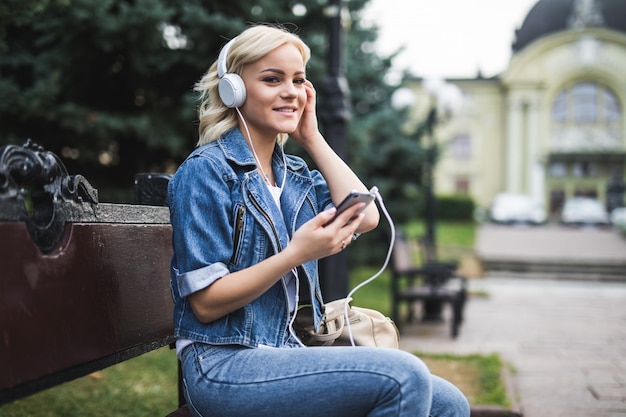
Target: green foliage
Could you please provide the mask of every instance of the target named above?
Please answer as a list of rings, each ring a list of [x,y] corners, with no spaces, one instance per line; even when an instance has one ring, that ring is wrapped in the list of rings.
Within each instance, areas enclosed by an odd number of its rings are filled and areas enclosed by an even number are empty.
[[[437,196],[437,217],[442,220],[461,221],[472,221],[475,207],[475,203],[471,197],[467,195],[450,195],[446,196]]]

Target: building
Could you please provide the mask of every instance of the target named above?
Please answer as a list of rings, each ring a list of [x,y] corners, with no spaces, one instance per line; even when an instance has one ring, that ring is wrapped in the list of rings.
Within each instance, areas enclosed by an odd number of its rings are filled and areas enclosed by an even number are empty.
[[[435,139],[443,149],[435,173],[436,194],[469,193],[480,207],[488,207],[497,193],[508,192],[528,194],[543,205],[549,213],[557,214],[565,199],[579,195],[596,197],[607,204],[607,189],[618,180],[624,181],[626,160],[626,118],[624,112],[626,101],[626,0],[539,0],[531,9],[515,35],[510,63],[503,73],[491,78],[455,79],[445,80],[461,89],[464,104],[460,111],[438,126]],[[431,101],[421,79],[410,79],[407,85],[418,97],[414,109],[416,118],[424,118]]]

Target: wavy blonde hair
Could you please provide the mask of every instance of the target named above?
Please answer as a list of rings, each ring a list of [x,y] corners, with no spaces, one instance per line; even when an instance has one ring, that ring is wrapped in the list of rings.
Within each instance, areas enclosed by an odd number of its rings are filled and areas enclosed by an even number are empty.
[[[257,25],[247,29],[235,38],[226,58],[226,67],[229,73],[235,73],[241,75],[244,66],[260,59],[275,49],[287,43],[294,45],[301,53],[305,67],[310,57],[310,48],[296,35],[279,26]],[[226,107],[219,97],[218,87],[217,60],[195,85],[194,90],[200,93],[199,120],[199,139],[196,146],[201,146],[217,139],[237,125],[237,114],[235,109]],[[288,134],[280,133],[277,137],[278,143],[282,145],[287,140]]]

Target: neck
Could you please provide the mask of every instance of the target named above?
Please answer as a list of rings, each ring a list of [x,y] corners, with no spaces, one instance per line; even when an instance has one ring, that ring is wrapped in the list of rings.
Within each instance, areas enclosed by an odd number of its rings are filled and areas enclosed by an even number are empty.
[[[272,186],[276,186],[276,182],[274,177],[273,170],[271,164],[270,164],[265,167],[265,168],[260,165],[259,165],[258,169],[264,180],[268,185]]]
[[[244,128],[243,130],[240,128],[245,138],[250,146],[252,152],[257,163],[257,168],[268,185],[275,185],[275,182],[273,178],[273,171],[271,161],[274,147],[275,139],[257,141],[256,147],[253,139],[247,124],[238,107],[236,108],[240,121]],[[261,134],[254,137],[261,137]],[[257,152],[257,145],[259,152]]]
[[[272,162],[273,146],[269,146],[263,143],[259,144],[258,142],[254,143],[253,142],[252,138],[247,138],[248,143],[257,163],[257,168],[264,179],[269,185],[275,185],[275,181],[273,173]]]

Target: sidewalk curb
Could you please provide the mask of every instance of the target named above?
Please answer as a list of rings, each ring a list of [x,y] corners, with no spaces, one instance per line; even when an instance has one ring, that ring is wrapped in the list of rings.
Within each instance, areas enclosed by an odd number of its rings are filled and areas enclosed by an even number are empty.
[[[521,417],[522,415],[518,400],[519,400],[519,394],[518,394],[515,386],[511,369],[511,364],[507,362],[504,362],[502,368],[502,374],[501,376],[506,389],[507,395],[512,405],[509,408],[512,413],[511,416],[517,416]]]
[[[503,407],[487,406],[472,406],[470,415],[472,417],[522,417],[522,414],[516,411],[508,409]]]
[[[524,417],[520,410],[518,402],[518,396],[515,391],[511,372],[508,363],[503,363],[501,374],[502,381],[505,386],[507,397],[511,403],[511,407],[491,406],[486,405],[482,406],[479,405],[470,407],[471,412],[470,417]]]

